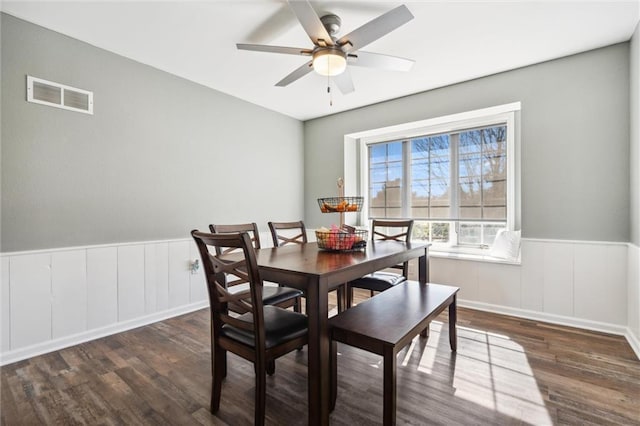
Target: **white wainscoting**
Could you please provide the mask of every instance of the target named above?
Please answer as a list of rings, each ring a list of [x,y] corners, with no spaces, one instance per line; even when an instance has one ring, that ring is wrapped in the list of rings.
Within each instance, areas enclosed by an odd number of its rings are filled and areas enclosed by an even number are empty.
[[[626,337],[629,342],[640,359],[640,248],[633,244],[629,244],[628,263],[628,329]]]
[[[522,239],[521,265],[430,256],[430,281],[460,287],[459,304],[467,307],[621,335],[625,335],[640,358],[640,352],[631,337],[628,311],[634,307],[628,302],[632,279],[637,282],[637,265],[634,279],[629,265],[633,250],[628,243],[591,242],[554,240]]]
[[[0,365],[16,361],[202,308],[209,305],[202,269],[191,275],[190,263],[199,257],[196,246],[191,239],[154,242],[121,244],[1,254],[1,346]]]
[[[0,296],[0,365],[13,362],[206,307],[208,302],[202,269],[191,275],[190,263],[200,257],[191,239],[119,244],[2,254],[0,258],[1,287]],[[430,281],[460,286],[459,301],[461,306],[612,333],[626,336],[640,358],[640,287],[638,283],[640,251],[637,246],[624,243],[613,243],[523,239],[521,265],[459,259],[430,257]],[[272,246],[269,233],[260,233],[263,247]]]

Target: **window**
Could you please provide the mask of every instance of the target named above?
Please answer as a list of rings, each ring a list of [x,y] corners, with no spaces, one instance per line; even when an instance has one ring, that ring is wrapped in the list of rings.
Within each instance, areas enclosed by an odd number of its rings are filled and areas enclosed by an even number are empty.
[[[387,218],[413,218],[415,222],[413,238],[427,240],[435,244],[466,247],[489,247],[500,229],[515,229],[515,192],[514,117],[519,103],[498,108],[507,111],[482,110],[404,126],[404,129],[385,129],[361,138],[361,193],[365,195],[364,220]]]

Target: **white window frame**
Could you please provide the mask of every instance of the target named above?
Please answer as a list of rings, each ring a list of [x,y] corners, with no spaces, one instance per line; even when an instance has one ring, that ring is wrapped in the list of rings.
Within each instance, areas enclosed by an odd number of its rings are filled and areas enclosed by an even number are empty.
[[[508,104],[502,105],[413,122],[349,134],[344,136],[345,148],[345,162],[344,166],[345,188],[348,193],[356,193],[365,197],[363,207],[357,220],[357,225],[368,225],[368,144],[453,132],[470,128],[506,123],[507,133],[507,230],[518,230],[520,223],[520,148],[519,125],[518,119],[521,106],[520,101]],[[481,249],[476,249],[440,244],[434,244],[434,249],[456,252],[462,251],[476,253],[480,253]],[[456,232],[455,227],[451,227],[450,234]]]

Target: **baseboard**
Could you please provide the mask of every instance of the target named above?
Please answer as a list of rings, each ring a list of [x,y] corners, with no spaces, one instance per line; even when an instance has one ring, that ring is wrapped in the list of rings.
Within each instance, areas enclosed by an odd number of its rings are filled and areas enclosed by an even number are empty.
[[[195,303],[189,304],[126,321],[117,323],[101,328],[95,329],[58,339],[51,340],[0,354],[0,366],[9,364],[43,354],[79,344],[139,327],[191,312],[208,307],[208,301],[201,301]]]
[[[605,323],[589,320],[552,314],[541,312],[490,304],[467,300],[458,299],[457,304],[461,307],[501,314],[566,326],[617,335],[624,336],[629,340],[630,331],[626,325],[620,325]],[[639,352],[634,348],[637,354]]]
[[[627,332],[625,333],[625,337],[627,340],[629,344],[634,351],[636,355],[636,356],[640,361],[640,341],[638,337],[634,334],[630,328],[627,328]]]

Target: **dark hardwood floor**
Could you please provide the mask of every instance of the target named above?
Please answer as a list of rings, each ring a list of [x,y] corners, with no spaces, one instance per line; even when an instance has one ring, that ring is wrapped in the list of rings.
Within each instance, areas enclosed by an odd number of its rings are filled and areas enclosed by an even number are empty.
[[[624,338],[460,308],[458,318],[458,353],[453,355],[449,349],[446,312],[432,323],[429,340],[418,338],[400,353],[398,361],[398,423],[416,425],[438,424],[447,425],[571,424],[575,425],[640,424],[640,363]],[[1,417],[3,425],[72,424],[107,425],[245,425],[253,422],[253,366],[230,353],[227,379],[224,384],[220,412],[214,416],[209,412],[210,386],[209,314],[206,309],[197,312],[9,365],[1,368]],[[338,401],[330,421],[336,425],[361,425],[382,424],[382,358],[357,349],[340,345]],[[306,348],[278,359],[276,374],[268,379],[267,398],[267,425],[304,425],[307,420]],[[366,293],[356,292],[356,302]]]

